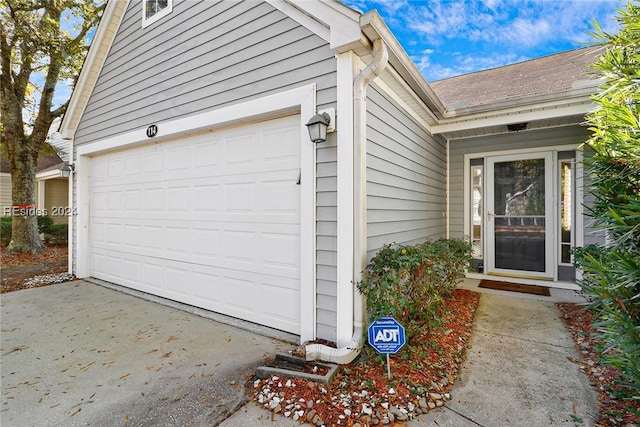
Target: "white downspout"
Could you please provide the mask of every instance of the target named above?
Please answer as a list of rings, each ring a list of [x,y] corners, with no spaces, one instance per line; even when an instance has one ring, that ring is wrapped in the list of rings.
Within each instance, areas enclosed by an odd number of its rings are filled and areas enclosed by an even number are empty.
[[[340,348],[334,348],[319,344],[306,345],[306,360],[321,360],[334,363],[343,364],[349,363],[358,356],[363,346],[363,324],[364,318],[363,299],[355,285],[360,279],[360,274],[366,266],[366,89],[370,82],[383,71],[388,62],[388,51],[382,39],[378,38],[373,43],[374,60],[356,76],[353,83],[354,115],[353,133],[354,137],[354,246],[353,260],[354,264],[353,297],[353,334],[350,343]]]

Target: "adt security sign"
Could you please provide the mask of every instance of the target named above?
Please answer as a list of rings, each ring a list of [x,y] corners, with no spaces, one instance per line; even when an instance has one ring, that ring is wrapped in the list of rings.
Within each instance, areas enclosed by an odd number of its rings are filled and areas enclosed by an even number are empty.
[[[379,353],[386,354],[396,354],[406,342],[404,327],[392,317],[384,317],[373,322],[368,329],[368,340],[370,345],[376,349]]]

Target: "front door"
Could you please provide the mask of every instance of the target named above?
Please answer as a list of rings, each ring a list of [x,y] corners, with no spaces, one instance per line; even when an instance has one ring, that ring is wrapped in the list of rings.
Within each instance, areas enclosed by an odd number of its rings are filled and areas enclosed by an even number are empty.
[[[487,207],[486,216],[487,274],[537,278],[551,278],[553,274],[553,248],[552,232],[553,228],[552,203],[552,160],[551,153],[527,153],[529,154],[487,157]]]

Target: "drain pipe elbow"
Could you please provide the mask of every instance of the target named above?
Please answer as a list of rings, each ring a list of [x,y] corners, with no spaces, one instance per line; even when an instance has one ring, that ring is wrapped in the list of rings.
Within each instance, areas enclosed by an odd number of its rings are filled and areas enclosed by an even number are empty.
[[[341,364],[347,364],[353,361],[360,353],[364,344],[362,338],[363,332],[361,327],[355,328],[353,336],[349,344],[340,348],[335,348],[320,344],[311,344],[306,346],[306,360],[310,361],[315,360],[320,360],[332,363]]]
[[[354,136],[354,150],[361,152],[366,143],[366,125],[364,121],[366,114],[365,108],[366,88],[370,82],[384,70],[388,63],[388,51],[382,39],[378,38],[373,43],[374,60],[358,74],[353,82],[354,122],[353,126]],[[356,279],[351,283],[354,287],[353,298],[353,333],[350,343],[340,348],[335,348],[319,344],[311,344],[306,346],[306,360],[318,360],[341,364],[347,364],[354,360],[360,353],[364,345],[363,330],[364,313],[362,297],[355,287]],[[353,255],[355,271],[360,271],[366,260],[362,255],[364,251],[361,245],[357,245]],[[363,173],[360,160],[355,160],[354,171],[356,177],[361,177]],[[354,188],[354,198],[362,197],[366,189],[358,188],[356,184]],[[362,212],[354,212],[354,225],[362,222]],[[365,237],[355,227],[355,241],[361,241]]]
[[[376,39],[373,43],[373,48],[374,58],[372,62],[358,74],[354,81],[354,103],[364,102],[366,94],[366,88],[370,82],[384,70],[388,62],[388,51],[382,39]],[[359,109],[357,107],[354,112],[356,115],[360,113]],[[356,121],[355,125],[356,127],[360,124]],[[354,135],[355,140],[360,135]]]

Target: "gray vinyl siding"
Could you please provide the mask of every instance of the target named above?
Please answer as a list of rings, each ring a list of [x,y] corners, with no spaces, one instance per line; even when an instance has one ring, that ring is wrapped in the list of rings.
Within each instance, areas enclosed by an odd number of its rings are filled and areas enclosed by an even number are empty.
[[[574,144],[576,147],[588,138],[588,130],[580,125],[547,129],[527,131],[450,141],[450,188],[449,218],[450,238],[461,238],[464,234],[464,154],[487,153],[509,150],[529,149],[533,148],[552,149],[557,146]],[[590,219],[585,217],[584,221],[585,227],[585,243],[593,242],[594,231],[590,225]],[[585,202],[588,202],[590,196],[586,194],[585,187]]]
[[[446,221],[444,215],[446,211],[446,145],[443,139],[432,136],[376,86],[372,85],[368,88],[367,97],[367,250],[369,259],[385,244],[413,244],[444,237],[446,233]]]
[[[0,173],[0,202],[1,216],[10,216],[10,212],[12,204],[12,189],[11,174],[7,173]]]
[[[336,106],[336,58],[328,43],[265,2],[251,1],[174,1],[172,12],[146,28],[141,28],[141,6],[139,1],[131,1],[75,135],[75,145],[81,145],[165,121],[213,110],[302,86],[315,83],[318,110]],[[317,338],[336,340],[336,160],[335,137],[317,148],[317,317]]]
[[[64,214],[66,213],[63,208],[68,206],[69,199],[68,198],[68,179],[60,178],[45,180],[45,208],[53,220],[54,224],[68,224],[69,216]]]
[[[334,55],[326,42],[266,3],[253,1],[241,2],[203,2],[183,1],[175,2],[172,13],[142,30],[140,2],[131,1],[75,136],[78,145],[136,129],[145,128],[150,124],[178,118],[248,100],[311,83],[316,83],[319,91],[318,100],[320,104],[335,100],[334,90],[336,65]]]
[[[316,334],[318,338],[335,341],[336,337],[337,287],[337,166],[336,133],[328,135],[327,142],[318,145],[316,156],[316,175],[317,179],[316,198],[316,234],[317,238],[316,263],[317,267],[316,276],[316,323],[317,329]]]

